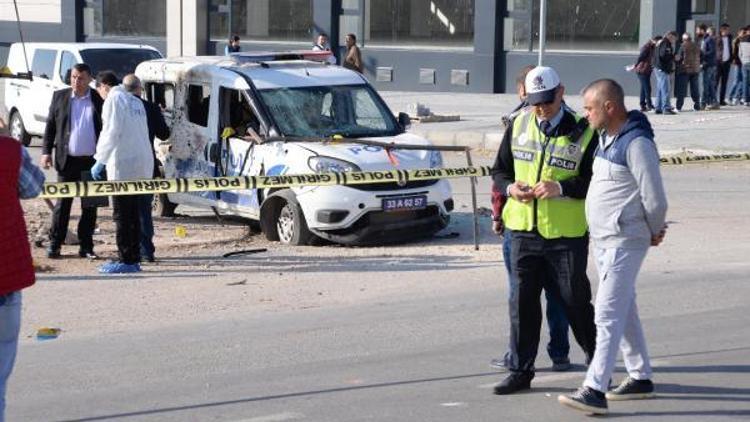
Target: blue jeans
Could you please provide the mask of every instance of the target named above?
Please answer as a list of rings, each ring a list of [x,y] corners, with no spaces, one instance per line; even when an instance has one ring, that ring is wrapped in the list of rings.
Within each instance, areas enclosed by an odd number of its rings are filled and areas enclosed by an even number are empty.
[[[655,110],[658,112],[671,109],[670,96],[670,89],[669,74],[659,69],[655,69],[656,78],[657,84],[656,101]]]
[[[13,368],[17,351],[20,327],[22,295],[20,291],[19,291],[0,296],[0,422],[4,422],[5,401],[5,397],[7,382]]]
[[[152,211],[153,195],[140,195],[138,202],[138,210],[140,221],[141,234],[140,243],[140,255],[142,259],[153,256],[155,252],[155,248],[152,241],[154,233],[152,215]]]
[[[717,103],[716,92],[716,80],[717,70],[716,66],[708,66],[703,68],[703,91],[702,104],[705,108],[705,106],[713,105]]]
[[[640,84],[640,106],[643,108],[647,107],[649,108],[653,108],[653,104],[651,96],[651,73],[647,74],[637,74]]]
[[[731,73],[733,78],[733,83],[730,90],[729,98],[736,100],[744,99],[744,92],[745,90],[742,66],[740,65],[732,65]]]
[[[568,357],[570,345],[569,346],[568,331],[569,324],[565,313],[565,309],[559,298],[545,290],[545,295],[547,302],[546,315],[548,327],[550,334],[550,341],[547,346],[547,351],[553,363]],[[506,228],[503,237],[503,257],[509,281],[509,296],[513,296],[517,292],[518,284],[511,269],[511,244],[512,232]],[[506,352],[505,357],[506,363],[510,352]]]

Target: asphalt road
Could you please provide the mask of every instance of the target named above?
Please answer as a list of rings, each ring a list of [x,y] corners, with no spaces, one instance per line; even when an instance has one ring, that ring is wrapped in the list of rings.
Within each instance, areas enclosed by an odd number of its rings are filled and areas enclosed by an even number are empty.
[[[399,293],[350,305],[336,305],[252,314],[217,321],[198,315],[194,321],[151,325],[136,329],[40,342],[24,338],[9,388],[8,421],[292,421],[578,421],[583,416],[557,404],[556,395],[575,389],[583,379],[582,353],[573,345],[572,360],[580,364],[570,373],[552,373],[543,349],[536,364],[539,370],[531,392],[508,397],[493,396],[491,388],[503,375],[489,369],[488,360],[503,353],[507,337],[507,288],[499,256],[481,260],[432,254],[414,247],[412,265],[394,265],[388,260],[369,259],[345,254],[295,275],[304,283],[366,284],[380,282],[399,285]],[[670,228],[665,245],[650,252],[639,283],[639,307],[656,368],[657,400],[609,404],[613,416],[625,420],[693,421],[750,419],[750,286],[748,279],[750,185],[743,181],[750,169],[747,164],[717,164],[664,168],[670,203]],[[270,275],[240,261],[217,277],[239,275],[272,284]],[[454,183],[459,210],[469,204],[468,183],[464,180]],[[497,247],[497,239],[485,235],[482,248]],[[482,180],[478,191],[489,192],[488,179]],[[156,276],[143,283],[167,283]],[[194,268],[195,275],[213,271]],[[450,251],[452,241],[440,241]],[[594,285],[597,276],[589,270]],[[487,204],[486,194],[479,201]]]

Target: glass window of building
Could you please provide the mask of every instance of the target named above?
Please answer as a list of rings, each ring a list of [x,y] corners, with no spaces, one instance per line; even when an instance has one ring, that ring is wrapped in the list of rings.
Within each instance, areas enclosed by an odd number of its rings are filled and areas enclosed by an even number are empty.
[[[401,47],[423,47],[427,46],[446,47],[473,47],[475,0],[367,0],[365,6],[365,45]]]
[[[166,35],[166,0],[132,0],[128,1],[114,0],[85,0],[83,11],[83,17],[84,35],[89,36],[122,36],[145,37],[162,37]]]
[[[212,40],[224,41],[232,34],[237,34],[243,40],[298,42],[312,43],[313,31],[312,0],[210,0],[209,11],[209,23]]]
[[[546,49],[565,51],[631,51],[638,50],[638,42],[640,18],[640,0],[578,0],[574,2],[547,1]],[[540,0],[515,0],[509,3],[508,14],[509,18],[505,20],[505,50],[538,50],[539,32],[539,18]]]

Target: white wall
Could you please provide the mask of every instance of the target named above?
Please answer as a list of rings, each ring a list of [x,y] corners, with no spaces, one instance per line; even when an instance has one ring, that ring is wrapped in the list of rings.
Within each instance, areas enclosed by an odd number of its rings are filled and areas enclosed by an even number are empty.
[[[26,22],[61,23],[61,0],[18,0],[18,9],[21,21]],[[0,21],[16,21],[15,9],[12,1],[4,0],[0,0]]]

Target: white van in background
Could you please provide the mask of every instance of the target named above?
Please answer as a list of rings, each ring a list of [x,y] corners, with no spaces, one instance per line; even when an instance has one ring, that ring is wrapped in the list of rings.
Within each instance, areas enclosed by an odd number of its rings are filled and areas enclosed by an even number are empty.
[[[99,71],[110,70],[116,73],[119,78],[134,71],[137,65],[144,61],[163,57],[156,48],[145,45],[106,43],[25,43],[26,55],[34,80],[10,79],[5,80],[5,105],[8,111],[8,122],[11,136],[19,140],[25,145],[29,144],[33,135],[43,136],[49,107],[54,91],[68,87],[70,70],[76,63],[86,63],[91,67],[93,78]],[[24,73],[28,71],[22,43],[12,43],[9,52],[7,65],[13,73]]]

